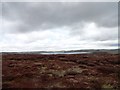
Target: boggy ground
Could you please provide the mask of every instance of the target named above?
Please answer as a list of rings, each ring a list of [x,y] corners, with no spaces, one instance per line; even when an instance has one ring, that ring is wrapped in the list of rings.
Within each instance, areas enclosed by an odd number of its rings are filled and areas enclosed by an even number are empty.
[[[120,90],[119,88],[120,82],[119,84],[120,78],[120,61],[118,58],[119,55],[117,54],[84,54],[64,55],[48,55],[28,54],[3,54],[2,59],[3,59],[2,64],[2,74],[3,84],[2,82],[3,89],[6,88],[81,88],[93,90],[103,90],[107,88],[108,89],[113,90]]]

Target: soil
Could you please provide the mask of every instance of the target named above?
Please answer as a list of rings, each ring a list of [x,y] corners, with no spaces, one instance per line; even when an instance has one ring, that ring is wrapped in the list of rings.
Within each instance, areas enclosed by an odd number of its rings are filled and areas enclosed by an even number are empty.
[[[84,54],[64,55],[50,55],[30,54],[3,54],[2,57],[2,87],[3,89],[10,88],[25,88],[29,89],[40,88],[48,88],[46,89],[55,88],[67,88],[65,89],[74,88],[72,89],[79,88],[83,88],[89,90],[103,90],[107,88],[109,88],[111,90],[120,90],[120,61],[118,58],[119,54],[105,54],[99,53],[101,54],[96,53],[98,54]]]

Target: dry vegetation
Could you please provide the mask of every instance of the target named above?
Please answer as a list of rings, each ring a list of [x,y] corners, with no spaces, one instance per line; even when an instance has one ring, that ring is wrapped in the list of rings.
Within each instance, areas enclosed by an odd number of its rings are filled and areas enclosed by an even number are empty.
[[[88,54],[64,55],[49,55],[21,54],[5,54],[4,56],[3,54],[3,59],[2,64],[3,72],[2,76],[3,80],[3,85],[2,83],[3,88],[82,88],[90,90],[105,90],[106,88],[112,90],[119,90],[119,88],[120,82],[119,84],[120,78],[120,61],[118,58],[119,55],[117,54]]]

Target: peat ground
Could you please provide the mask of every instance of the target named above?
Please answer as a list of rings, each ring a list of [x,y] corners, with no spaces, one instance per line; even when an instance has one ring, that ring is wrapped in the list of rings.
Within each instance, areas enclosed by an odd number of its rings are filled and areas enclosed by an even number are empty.
[[[3,89],[8,88],[32,88],[30,89],[39,88],[67,88],[82,88],[90,90],[102,90],[106,89],[115,90],[119,90],[120,85],[119,80],[120,82],[120,61],[118,58],[119,55],[117,54],[109,54],[102,53],[98,54],[84,54],[64,55],[50,55],[30,54],[3,54],[2,57],[2,87]]]

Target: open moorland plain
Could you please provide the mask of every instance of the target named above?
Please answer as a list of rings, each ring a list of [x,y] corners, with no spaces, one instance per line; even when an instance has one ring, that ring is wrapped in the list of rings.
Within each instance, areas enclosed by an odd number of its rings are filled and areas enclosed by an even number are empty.
[[[67,89],[72,88],[76,89],[78,88],[82,90],[83,88],[89,90],[102,90],[106,89],[115,90],[120,90],[120,60],[118,59],[119,55],[119,54],[106,53],[102,53],[98,52],[100,53],[84,54],[53,54],[49,55],[35,54],[18,54],[12,53],[6,54],[8,53],[3,53],[2,58],[2,87],[3,89],[10,88],[21,88],[25,89],[44,88],[48,89],[53,88],[65,88]]]

